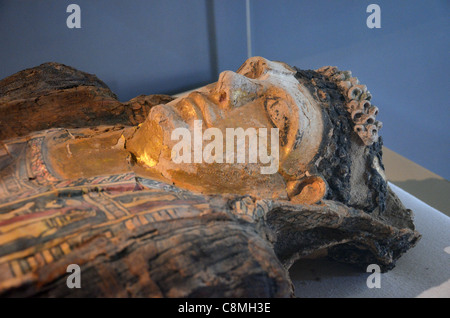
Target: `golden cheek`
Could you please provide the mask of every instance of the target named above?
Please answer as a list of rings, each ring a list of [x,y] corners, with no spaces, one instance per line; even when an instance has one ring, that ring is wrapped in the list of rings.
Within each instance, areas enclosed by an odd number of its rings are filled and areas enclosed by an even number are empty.
[[[202,119],[202,115],[200,110],[196,107],[195,102],[188,97],[178,103],[174,108],[174,109],[178,114],[185,122],[189,122],[189,121],[198,119]]]
[[[163,149],[163,133],[162,129],[158,123],[152,120],[151,121],[147,121],[142,125],[139,128],[132,137],[126,141],[126,149],[130,152],[135,156],[137,161],[141,164],[148,167],[153,167],[159,162],[159,158],[161,154],[161,150]]]
[[[231,92],[230,101],[230,107],[240,107],[254,100],[258,97],[256,93],[255,92],[251,92],[239,89],[238,89]]]

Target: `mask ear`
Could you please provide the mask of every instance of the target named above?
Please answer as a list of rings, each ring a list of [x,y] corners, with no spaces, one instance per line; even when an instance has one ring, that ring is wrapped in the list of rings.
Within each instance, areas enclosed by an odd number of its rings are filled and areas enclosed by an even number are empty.
[[[326,183],[321,176],[311,176],[310,177],[306,177],[300,180],[293,181],[289,182],[287,188],[287,192],[291,202],[297,204],[313,204],[318,202],[323,199],[326,194],[327,188]]]

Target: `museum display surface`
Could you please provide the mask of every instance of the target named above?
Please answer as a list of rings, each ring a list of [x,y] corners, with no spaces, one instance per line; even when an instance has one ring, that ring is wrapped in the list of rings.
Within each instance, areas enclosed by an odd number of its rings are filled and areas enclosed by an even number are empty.
[[[421,236],[415,229],[412,211],[405,208],[387,183],[382,160],[382,124],[376,119],[379,109],[373,105],[371,93],[350,72],[328,67],[312,70],[302,70],[260,57],[249,58],[236,72],[223,71],[217,81],[178,99],[164,95],[142,95],[121,104],[106,85],[95,76],[61,64],[47,63],[15,74],[0,81],[0,296],[175,297],[291,297],[294,291],[287,269],[298,259],[324,257],[366,269],[369,264],[377,264],[384,271],[392,269],[399,258],[417,243]],[[67,289],[67,267],[72,264],[80,265],[84,284],[82,289]],[[183,144],[183,132],[193,137]]]

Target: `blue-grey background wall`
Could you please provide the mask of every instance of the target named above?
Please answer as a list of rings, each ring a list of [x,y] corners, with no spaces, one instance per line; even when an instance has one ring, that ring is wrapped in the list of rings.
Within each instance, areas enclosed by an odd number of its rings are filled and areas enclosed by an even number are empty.
[[[379,119],[384,122],[382,133],[386,145],[397,152],[450,180],[449,156],[450,135],[448,131],[449,107],[447,96],[449,89],[449,68],[450,1],[446,0],[368,0],[250,0],[250,6],[252,55],[258,55],[307,69],[314,69],[324,65],[335,65],[342,69],[349,69],[367,86],[374,96],[373,101],[380,109]],[[127,0],[69,0],[0,0],[0,79],[23,69],[51,61],[57,61],[97,75],[124,101],[141,94],[162,93],[174,93],[193,88],[216,80],[219,72],[228,69],[235,70],[247,57],[247,49],[245,0]],[[381,6],[381,29],[369,29],[366,25],[366,8],[371,2]],[[74,2],[81,7],[81,29],[68,29],[66,7]]]

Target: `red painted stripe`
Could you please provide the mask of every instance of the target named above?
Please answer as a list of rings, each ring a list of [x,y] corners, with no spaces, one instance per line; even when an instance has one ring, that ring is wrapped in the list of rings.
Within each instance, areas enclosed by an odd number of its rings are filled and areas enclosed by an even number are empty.
[[[80,204],[80,205],[63,208],[57,209],[53,209],[36,212],[18,216],[10,219],[6,220],[0,222],[0,226],[9,225],[18,222],[26,220],[34,219],[49,216],[55,214],[59,214],[63,215],[69,212],[74,209],[85,208],[95,208],[94,206],[87,204]]]
[[[187,205],[189,206],[195,204],[199,204],[207,202],[204,200],[174,200],[172,201],[148,201],[138,205],[131,207],[128,208],[128,211],[132,213],[136,213],[144,211],[149,208],[162,207],[170,205],[172,206],[175,205],[183,206]]]

